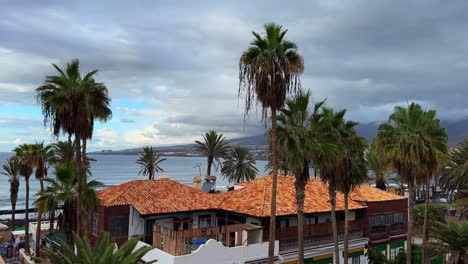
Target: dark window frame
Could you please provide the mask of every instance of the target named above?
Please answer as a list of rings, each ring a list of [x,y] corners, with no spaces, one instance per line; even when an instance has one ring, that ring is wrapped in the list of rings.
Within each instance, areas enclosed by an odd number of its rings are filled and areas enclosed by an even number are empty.
[[[113,239],[114,238],[119,238],[128,237],[129,223],[129,216],[127,215],[113,215],[108,217],[107,230]]]

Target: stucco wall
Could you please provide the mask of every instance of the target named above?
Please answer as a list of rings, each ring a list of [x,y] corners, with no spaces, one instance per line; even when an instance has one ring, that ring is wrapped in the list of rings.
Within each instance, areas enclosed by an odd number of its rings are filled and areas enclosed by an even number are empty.
[[[149,252],[142,258],[144,261],[148,261],[157,259],[159,263],[176,264],[208,263],[227,264],[237,263],[241,264],[247,261],[251,261],[265,259],[268,257],[268,242],[255,244],[246,246],[232,247],[226,247],[216,240],[210,239],[203,245],[194,252],[192,254],[180,256],[173,256],[165,252],[158,249],[154,249]],[[278,256],[279,244],[277,240],[275,243],[275,256]],[[145,245],[141,241],[138,246]]]

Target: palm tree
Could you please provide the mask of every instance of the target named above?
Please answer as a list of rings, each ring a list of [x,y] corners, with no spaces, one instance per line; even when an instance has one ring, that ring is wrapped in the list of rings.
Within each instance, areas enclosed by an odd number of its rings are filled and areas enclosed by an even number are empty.
[[[30,253],[29,220],[29,179],[33,172],[35,160],[34,152],[34,148],[32,144],[21,144],[13,150],[15,154],[14,158],[18,160],[20,165],[19,174],[25,178],[26,189],[25,210],[25,217],[24,221],[25,229],[25,239],[26,243],[25,248],[25,253],[28,254]]]
[[[319,159],[323,156],[336,154],[336,147],[323,139],[323,131],[320,131],[322,119],[321,108],[324,102],[320,102],[315,105],[313,113],[309,113],[308,109],[310,98],[310,91],[304,93],[300,92],[294,98],[286,100],[285,108],[281,110],[281,114],[278,117],[278,126],[277,131],[279,156],[284,158],[285,162],[291,167],[291,171],[295,177],[296,201],[298,224],[298,255],[299,263],[304,263],[304,235],[303,231],[304,221],[304,215],[303,211],[305,195],[305,188],[309,179],[309,166],[312,160]]]
[[[271,113],[271,152],[273,164],[273,174],[270,224],[269,237],[269,264],[273,263],[276,220],[276,195],[278,162],[277,158],[276,141],[276,111],[282,108],[289,92],[293,92],[300,87],[299,75],[303,72],[304,67],[302,58],[297,51],[297,45],[293,42],[286,40],[285,37],[287,30],[283,30],[282,26],[272,23],[264,25],[265,31],[265,35],[263,36],[253,31],[254,39],[247,50],[242,53],[239,64],[239,96],[245,93],[245,112],[247,116],[251,109],[258,101],[262,107],[262,117],[266,121],[269,109]]]
[[[10,200],[12,207],[11,230],[13,231],[15,228],[15,211],[18,194],[19,190],[20,182],[20,164],[17,158],[9,158],[3,166],[3,170],[2,174],[8,177],[9,178],[10,186]]]
[[[442,171],[442,175],[439,182],[439,186],[441,186],[445,192],[453,195],[456,191],[457,195],[457,200],[462,199],[468,197],[468,193],[462,191],[468,186],[468,137],[465,137],[450,154],[448,162],[446,167]],[[463,216],[463,214],[460,214],[460,220]]]
[[[432,231],[432,238],[437,239],[437,243],[434,243],[433,248],[441,255],[448,253],[450,254],[450,262],[447,264],[453,264],[468,263],[468,222],[466,221],[462,224],[458,224],[454,222],[449,221],[447,224],[439,222],[435,222]]]
[[[147,245],[136,249],[136,246],[141,237],[134,237],[129,240],[117,250],[115,250],[115,244],[111,239],[109,233],[103,233],[99,238],[93,248],[87,237],[81,238],[75,234],[74,239],[76,246],[75,250],[71,247],[62,241],[59,241],[62,250],[57,252],[51,249],[44,249],[44,253],[50,261],[46,263],[63,264],[90,264],[113,263],[130,264],[137,263],[148,252],[154,248]],[[147,263],[154,263],[157,261],[144,262]]]
[[[233,182],[238,183],[248,181],[255,179],[258,172],[258,170],[255,165],[256,163],[254,155],[246,148],[238,146],[236,146],[228,152],[223,163],[221,171],[222,175],[227,178],[229,182]]]
[[[385,191],[387,188],[388,181],[392,181],[392,175],[389,169],[390,164],[376,151],[373,143],[366,154],[366,158],[368,167],[373,173],[371,180],[375,182],[377,188]]]
[[[44,185],[43,181],[47,176],[47,172],[51,164],[55,163],[55,155],[51,145],[46,145],[42,142],[43,143],[36,143],[32,145],[33,147],[32,152],[33,150],[34,159],[33,166],[35,170],[35,175],[36,179],[40,181],[40,191],[44,191]],[[38,207],[37,222],[38,229],[37,227],[35,242],[36,242],[35,248],[36,256],[40,257],[41,226],[42,220],[42,215],[44,212],[42,207]]]
[[[53,67],[58,71],[58,75],[51,76],[47,76],[44,84],[36,89],[37,93],[37,100],[41,105],[45,123],[50,123],[53,134],[58,137],[61,132],[68,134],[70,139],[74,134],[75,148],[76,167],[78,183],[78,193],[82,196],[83,190],[86,180],[86,172],[85,168],[86,158],[86,146],[87,140],[92,138],[95,119],[104,122],[111,118],[112,112],[109,105],[111,100],[108,94],[107,87],[102,83],[95,82],[94,77],[98,70],[94,70],[82,76],[79,67],[79,60],[75,59],[68,63],[66,69],[63,70],[53,63]],[[84,229],[80,219],[77,223],[77,228],[78,234],[83,235]],[[83,212],[82,202],[78,199],[77,204],[78,215]]]
[[[54,152],[56,155],[56,162],[62,164],[66,164],[67,166],[71,166],[70,165],[75,158],[75,146],[71,143],[73,142],[65,141],[59,141],[53,145]]]
[[[162,162],[166,160],[166,158],[161,159],[156,149],[152,147],[144,147],[142,151],[141,153],[140,151],[140,156],[136,163],[140,165],[140,170],[138,174],[139,175],[148,176],[148,179],[153,180],[155,176],[156,173],[161,171],[161,172],[165,171],[158,165]]]
[[[220,134],[212,130],[207,132],[203,136],[204,142],[199,141],[195,141],[196,145],[196,151],[202,155],[207,156],[207,176],[211,176],[211,168],[214,162],[216,170],[221,164],[221,158],[224,158],[227,154],[230,148],[228,143],[222,133]]]
[[[394,112],[390,116],[388,122],[381,125],[378,132],[375,142],[378,150],[383,152],[388,159],[391,160],[393,167],[397,170],[399,175],[408,183],[409,193],[409,209],[408,226],[407,243],[409,243],[408,248],[411,248],[413,233],[414,211],[415,181],[428,185],[430,177],[438,172],[440,164],[441,158],[447,151],[447,138],[445,130],[441,128],[439,120],[435,118],[437,112],[430,110],[425,112],[419,104],[411,103],[407,108],[396,106]],[[426,211],[423,242],[423,249],[422,260],[425,261],[427,236],[427,209]],[[406,260],[408,264],[411,264],[411,251],[408,249]],[[426,188],[426,206],[428,203],[428,188]]]
[[[338,189],[343,193],[344,197],[345,216],[344,237],[344,264],[348,264],[349,229],[349,212],[348,214],[349,193],[358,185],[368,180],[364,157],[364,153],[367,143],[365,139],[356,135],[354,128],[357,124],[356,122],[349,121],[344,124],[340,134],[339,157],[335,168],[336,173]]]

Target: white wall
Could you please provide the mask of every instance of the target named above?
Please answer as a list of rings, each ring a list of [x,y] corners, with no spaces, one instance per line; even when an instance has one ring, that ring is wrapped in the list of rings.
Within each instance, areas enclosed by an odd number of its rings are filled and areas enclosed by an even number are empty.
[[[144,235],[144,219],[142,219],[138,211],[132,206],[130,206],[129,221],[129,230],[128,234],[129,238],[134,237],[132,236]]]
[[[159,249],[154,249],[147,253],[142,259],[145,261],[158,260],[158,263],[171,264],[181,264],[204,263],[214,263],[221,264],[244,263],[248,261],[254,261],[268,258],[268,242],[236,247],[226,247],[216,240],[209,239],[206,244],[202,245],[195,251],[191,254],[180,256],[173,256]],[[275,256],[278,256],[279,252],[278,250],[279,246],[279,242],[275,240]],[[146,244],[139,241],[139,247]]]

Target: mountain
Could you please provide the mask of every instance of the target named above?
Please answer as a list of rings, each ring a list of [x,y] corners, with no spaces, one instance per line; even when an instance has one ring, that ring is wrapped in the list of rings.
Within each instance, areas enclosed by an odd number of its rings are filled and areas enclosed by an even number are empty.
[[[268,149],[268,140],[266,134],[251,136],[227,140],[230,144],[243,146],[248,148],[259,157],[264,157]],[[454,146],[465,137],[468,136],[468,119],[456,121],[442,121],[442,126],[446,128],[448,132],[449,144],[450,146]],[[195,144],[186,144],[185,145],[181,145],[158,147],[155,148],[163,155],[168,156],[199,156],[194,150]],[[370,143],[376,135],[380,123],[374,122],[373,123],[359,124],[356,126],[356,130],[359,135],[366,138]],[[132,148],[134,149],[116,150],[104,150],[99,152],[95,152],[92,154],[100,154],[115,155],[120,154],[137,155],[143,148]]]

